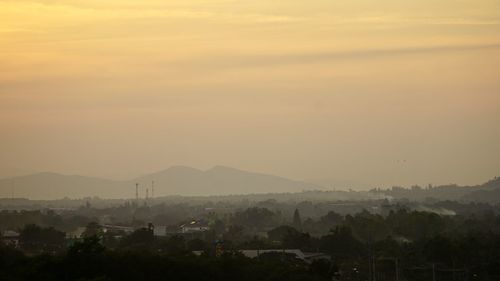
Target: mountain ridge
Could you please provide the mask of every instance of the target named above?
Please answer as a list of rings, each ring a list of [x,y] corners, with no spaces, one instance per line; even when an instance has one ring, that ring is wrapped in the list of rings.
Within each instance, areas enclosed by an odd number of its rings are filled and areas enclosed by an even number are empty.
[[[163,170],[144,175],[128,180],[116,180],[94,177],[75,175],[69,175],[52,172],[42,172],[20,176],[0,179],[0,198],[17,197],[23,197],[31,199],[47,199],[92,197],[96,196],[104,198],[135,198],[135,184],[139,182],[139,197],[145,197],[148,188],[149,197],[153,195],[152,181],[155,181],[154,196],[179,195],[219,195],[276,192],[292,192],[322,188],[321,186],[267,174],[247,171],[225,166],[218,165],[206,170],[202,170],[186,166],[175,165]]]
[[[237,195],[299,192],[313,190],[328,190],[323,185],[300,181],[263,173],[247,171],[227,166],[217,165],[205,170],[198,169],[187,166],[176,165],[165,169],[147,174],[128,180],[116,180],[89,176],[69,175],[52,172],[41,172],[20,176],[0,179],[0,198],[21,197],[31,199],[49,199],[97,197],[109,199],[118,199],[135,198],[135,185],[139,183],[139,197],[154,196],[170,196],[174,195],[189,196]],[[498,202],[500,195],[500,178],[496,177],[481,184],[468,186],[461,186],[452,184],[439,186],[429,190],[423,189],[417,192],[409,189],[386,190],[382,192],[394,198],[411,198],[421,200],[427,197],[469,201]]]

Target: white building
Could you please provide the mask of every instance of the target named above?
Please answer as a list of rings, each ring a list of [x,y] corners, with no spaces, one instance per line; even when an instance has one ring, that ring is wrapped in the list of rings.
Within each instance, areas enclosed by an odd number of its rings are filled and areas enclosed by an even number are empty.
[[[204,232],[209,230],[209,227],[207,223],[202,222],[193,220],[189,223],[184,224],[180,226],[181,230],[181,233],[187,233]]]

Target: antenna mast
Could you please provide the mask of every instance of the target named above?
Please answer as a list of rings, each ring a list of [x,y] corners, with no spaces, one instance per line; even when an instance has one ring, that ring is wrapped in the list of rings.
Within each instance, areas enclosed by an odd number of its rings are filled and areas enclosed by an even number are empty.
[[[154,181],[152,181],[151,192],[151,198],[154,198]]]

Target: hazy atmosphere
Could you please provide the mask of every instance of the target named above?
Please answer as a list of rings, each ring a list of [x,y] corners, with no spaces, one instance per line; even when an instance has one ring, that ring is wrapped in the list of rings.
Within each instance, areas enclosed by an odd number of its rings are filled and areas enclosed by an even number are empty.
[[[500,281],[500,0],[40,0],[0,0],[0,281],[448,281]]]
[[[423,184],[480,184],[498,175],[500,164],[500,2],[495,0],[353,1],[232,1],[228,0],[150,1],[71,1],[3,1],[0,6],[0,177],[5,178],[39,172],[52,172],[126,180],[179,165],[205,170],[221,165],[329,186],[360,188],[380,186]]]

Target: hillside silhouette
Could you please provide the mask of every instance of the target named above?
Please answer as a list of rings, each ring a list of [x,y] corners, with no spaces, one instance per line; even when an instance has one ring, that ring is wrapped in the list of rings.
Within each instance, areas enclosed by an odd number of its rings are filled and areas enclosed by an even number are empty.
[[[276,176],[245,171],[229,167],[217,166],[205,171],[183,166],[173,166],[168,169],[125,181],[119,181],[99,178],[74,175],[65,175],[54,173],[41,173],[4,179],[0,179],[0,197],[8,198],[13,197],[35,199],[80,198],[85,197],[118,198],[135,198],[135,184],[139,182],[139,197],[145,197],[146,189],[149,189],[149,195],[152,196],[152,182],[155,181],[154,190],[154,196],[179,195],[191,196],[200,195],[218,195],[264,193],[299,192],[305,190],[322,189],[320,186]]]

